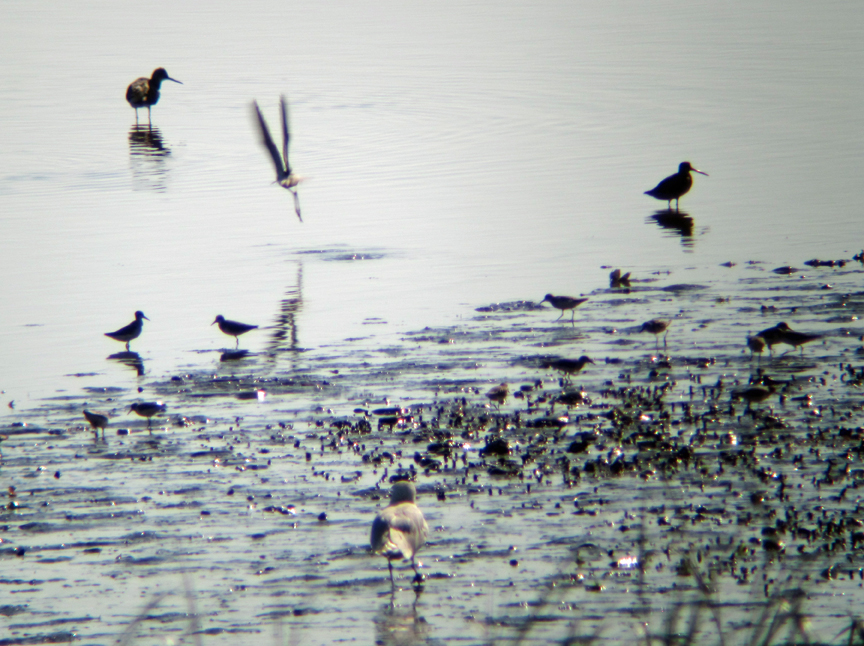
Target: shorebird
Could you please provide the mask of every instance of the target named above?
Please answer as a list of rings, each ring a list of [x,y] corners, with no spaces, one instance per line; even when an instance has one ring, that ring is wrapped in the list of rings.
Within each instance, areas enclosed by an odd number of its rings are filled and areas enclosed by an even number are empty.
[[[659,349],[659,334],[664,333],[664,347],[666,347],[666,336],[668,333],[668,328],[670,324],[670,320],[656,319],[651,320],[643,323],[639,331],[642,332],[648,332],[655,335],[655,349]]]
[[[563,358],[552,360],[546,363],[545,367],[557,370],[567,375],[572,375],[578,373],[589,363],[594,364],[593,360],[584,355],[576,359],[571,359]]]
[[[239,348],[239,336],[251,330],[259,328],[257,325],[250,325],[235,321],[225,319],[222,315],[218,315],[211,326],[218,323],[219,329],[224,333],[235,337],[236,344],[235,347]]]
[[[412,483],[400,480],[392,485],[389,505],[378,514],[373,522],[370,538],[371,549],[387,558],[391,581],[391,585],[395,588],[395,583],[393,577],[392,560],[397,559],[410,560],[415,573],[414,582],[419,585],[424,578],[417,570],[415,559],[416,553],[425,542],[428,534],[428,527],[422,512],[416,504],[416,490]]]
[[[748,336],[746,341],[747,345],[751,352],[751,360],[754,353],[759,354],[761,359],[761,354],[766,346],[766,343],[762,336],[757,335],[755,336]]]
[[[733,392],[732,397],[734,399],[744,399],[747,403],[747,410],[751,409],[751,404],[755,403],[759,403],[767,399],[770,395],[774,393],[776,389],[773,384],[766,387],[758,385],[751,386],[745,389]]]
[[[276,172],[276,183],[290,191],[293,195],[295,208],[298,219],[302,222],[298,193],[296,188],[303,179],[292,172],[288,157],[288,150],[290,138],[290,133],[288,125],[287,102],[283,94],[280,98],[281,117],[283,137],[283,143],[281,156],[270,134],[269,129],[256,101],[252,101],[256,112],[264,144],[271,156]]]
[[[91,426],[92,430],[98,435],[99,430],[101,428],[104,436],[104,429],[107,427],[109,419],[107,416],[100,414],[91,412],[85,409],[82,413]]]
[[[509,388],[507,383],[501,383],[488,391],[485,395],[491,401],[499,405],[503,404],[506,400],[509,394]]]
[[[806,343],[821,338],[821,335],[798,332],[793,330],[785,322],[781,322],[773,327],[762,331],[758,335],[768,344],[770,353],[773,345],[782,343],[796,347],[802,346]]]
[[[765,329],[758,333],[758,337],[762,338],[769,349],[769,354],[773,354],[773,346],[783,342],[783,338],[785,331],[789,326],[785,323],[781,322],[773,327]]]
[[[150,402],[133,403],[130,407],[129,412],[134,412],[139,416],[147,418],[148,422],[148,429],[152,434],[151,419],[152,417],[165,412],[167,410],[167,406],[160,401]]]
[[[793,348],[802,346],[807,343],[822,338],[821,335],[798,332],[791,329],[785,322],[781,322],[777,327],[782,333],[780,341],[782,343],[793,346]],[[801,349],[803,354],[803,346]]]
[[[548,302],[555,308],[561,310],[561,313],[556,321],[562,319],[565,310],[571,310],[571,322],[574,322],[575,312],[575,308],[589,299],[585,298],[575,298],[567,296],[554,296],[551,294],[546,294],[541,303]]]
[[[678,173],[664,178],[656,187],[644,193],[660,200],[666,200],[670,211],[673,198],[676,202],[676,211],[678,208],[678,200],[691,189],[693,181],[690,172],[696,172],[707,176],[708,174],[702,171],[693,168],[689,161],[680,163]]]
[[[131,323],[113,332],[105,333],[106,336],[121,342],[125,342],[127,352],[130,351],[130,342],[140,336],[143,326],[143,319],[150,320],[140,311],[135,311],[135,320]]]
[[[147,107],[148,111],[148,124],[151,118],[150,108],[157,103],[160,97],[159,89],[163,80],[169,80],[181,84],[183,83],[170,77],[165,69],[160,67],[153,71],[151,78],[142,77],[135,80],[128,86],[126,94],[126,99],[129,103],[136,111],[136,125],[138,121],[138,109],[142,107]]]

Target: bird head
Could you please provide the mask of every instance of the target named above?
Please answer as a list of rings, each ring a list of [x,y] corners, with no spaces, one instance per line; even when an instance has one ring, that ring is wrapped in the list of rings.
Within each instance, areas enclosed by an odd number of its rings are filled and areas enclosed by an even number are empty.
[[[679,174],[685,174],[689,172],[694,172],[708,176],[708,174],[704,172],[693,167],[690,162],[686,161],[679,164]]]

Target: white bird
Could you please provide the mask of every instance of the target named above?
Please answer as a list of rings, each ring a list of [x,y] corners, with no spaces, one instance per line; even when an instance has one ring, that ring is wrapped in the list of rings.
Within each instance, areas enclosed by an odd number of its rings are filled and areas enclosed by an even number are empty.
[[[405,481],[395,482],[391,489],[390,504],[379,513],[373,522],[370,539],[372,550],[388,558],[388,567],[390,572],[391,584],[395,587],[393,579],[392,560],[397,559],[410,560],[415,573],[414,582],[419,585],[424,578],[417,570],[414,556],[427,539],[428,526],[422,512],[416,504],[416,490],[412,483]]]

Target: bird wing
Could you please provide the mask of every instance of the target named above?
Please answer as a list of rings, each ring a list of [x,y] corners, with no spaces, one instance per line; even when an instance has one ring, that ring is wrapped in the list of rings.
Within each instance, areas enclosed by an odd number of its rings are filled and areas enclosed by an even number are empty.
[[[420,547],[425,543],[428,532],[428,527],[421,511],[414,504],[391,506],[382,511],[376,518],[374,522],[370,541],[374,551],[379,552],[390,558],[398,558],[411,559]]]
[[[288,118],[287,114],[288,110],[287,106],[287,102],[283,94],[280,98],[280,102],[283,137],[283,156],[286,174],[287,176],[291,176],[291,171],[288,154],[288,150],[290,138],[290,133],[288,125]]]
[[[277,181],[280,181],[288,175],[283,168],[282,160],[280,157],[279,152],[271,136],[265,120],[256,101],[252,101],[255,109],[260,127],[263,143],[267,149],[273,161],[276,171]]]

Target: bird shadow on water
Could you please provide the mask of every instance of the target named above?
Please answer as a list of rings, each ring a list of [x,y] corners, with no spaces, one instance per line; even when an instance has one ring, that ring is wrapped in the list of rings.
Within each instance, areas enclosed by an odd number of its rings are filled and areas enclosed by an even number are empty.
[[[681,243],[685,251],[692,252],[695,242],[693,235],[694,227],[694,219],[687,213],[682,211],[664,210],[658,210],[647,218],[646,223],[654,222],[663,229],[671,233],[673,238],[675,233],[681,237]]]

